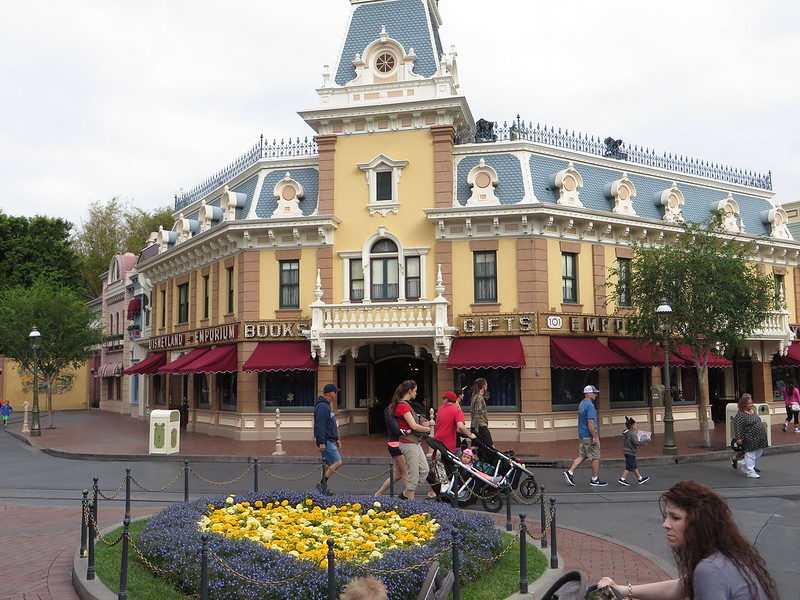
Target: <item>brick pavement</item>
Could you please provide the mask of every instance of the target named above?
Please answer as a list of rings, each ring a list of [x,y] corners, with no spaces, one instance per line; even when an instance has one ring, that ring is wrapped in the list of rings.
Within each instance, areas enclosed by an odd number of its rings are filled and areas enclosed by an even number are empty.
[[[75,600],[79,598],[70,585],[72,558],[79,542],[79,508],[24,506],[0,504],[0,550],[4,557],[4,565],[0,572],[0,600]],[[104,455],[113,451],[114,455],[147,455],[148,422],[122,415],[96,411],[77,411],[73,413],[58,413],[55,417],[56,429],[44,430],[41,438],[28,441],[41,448],[67,454]],[[634,567],[642,580],[656,580],[669,576],[656,562],[616,542],[591,534],[558,527],[558,549],[567,570],[577,569],[587,573],[591,582],[606,573],[625,572]],[[275,448],[274,442],[241,442],[224,438],[183,432],[180,455],[173,457],[219,455],[269,457]],[[576,451],[576,441],[567,440],[547,443],[509,443],[520,455],[564,463],[570,462]],[[724,428],[718,426],[712,433],[713,450],[701,448],[702,438],[699,432],[678,432],[675,437],[683,460],[697,459],[711,452],[727,453]],[[343,455],[353,457],[378,457],[385,461],[385,436],[376,435],[344,438]],[[316,456],[312,442],[287,441],[282,446],[290,457]],[[640,449],[640,462],[664,459],[657,438],[655,442]],[[777,425],[773,430],[773,445],[799,445],[800,435],[783,433]],[[604,456],[615,457],[619,451],[607,439]],[[19,423],[12,423],[8,431],[19,438]],[[122,517],[109,520],[101,519],[101,527],[120,521]]]

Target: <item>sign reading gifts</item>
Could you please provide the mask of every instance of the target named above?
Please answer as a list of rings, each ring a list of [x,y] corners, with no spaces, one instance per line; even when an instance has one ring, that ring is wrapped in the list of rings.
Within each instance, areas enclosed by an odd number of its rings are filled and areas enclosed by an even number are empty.
[[[587,315],[558,314],[540,313],[540,333],[602,334],[628,335],[628,317],[622,317]]]
[[[484,336],[489,335],[531,335],[536,333],[536,313],[493,313],[482,315],[460,315],[459,320],[459,335],[466,336],[473,334]]]

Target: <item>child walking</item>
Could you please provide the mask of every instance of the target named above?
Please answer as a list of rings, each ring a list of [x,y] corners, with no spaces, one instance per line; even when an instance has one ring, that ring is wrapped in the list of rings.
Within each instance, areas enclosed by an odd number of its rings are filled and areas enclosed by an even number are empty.
[[[636,457],[638,447],[649,442],[649,437],[640,438],[637,433],[638,428],[635,420],[630,417],[626,417],[626,428],[623,432],[623,452],[625,459],[625,469],[618,481],[619,485],[630,486],[626,478],[631,471],[635,474],[640,485],[648,481],[649,477],[642,476],[638,469]]]
[[[13,409],[7,401],[0,400],[0,415],[2,415],[3,427],[7,427],[9,417],[11,412],[13,412]]]

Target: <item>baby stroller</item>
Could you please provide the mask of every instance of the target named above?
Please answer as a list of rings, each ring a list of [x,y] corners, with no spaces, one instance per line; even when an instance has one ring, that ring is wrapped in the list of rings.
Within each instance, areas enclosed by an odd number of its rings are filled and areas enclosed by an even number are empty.
[[[603,588],[599,589],[593,585],[587,587],[586,578],[584,574],[578,571],[570,571],[561,576],[541,597],[541,600],[614,600],[623,598],[617,591],[612,588]]]
[[[487,474],[470,465],[465,464],[438,439],[428,436],[426,440],[428,444],[441,458],[447,474],[447,480],[441,484],[436,496],[441,501],[452,502],[454,495],[457,499],[459,506],[464,507],[476,502],[479,497],[483,508],[489,512],[497,512],[502,508],[505,491],[509,484],[504,476]]]
[[[497,477],[505,478],[513,490],[518,491],[524,498],[533,499],[539,495],[539,486],[532,471],[514,457],[514,452],[510,450],[503,452],[499,451],[485,443],[480,437],[476,435],[475,441],[481,450],[481,455],[487,459],[491,468],[486,469],[487,474]]]

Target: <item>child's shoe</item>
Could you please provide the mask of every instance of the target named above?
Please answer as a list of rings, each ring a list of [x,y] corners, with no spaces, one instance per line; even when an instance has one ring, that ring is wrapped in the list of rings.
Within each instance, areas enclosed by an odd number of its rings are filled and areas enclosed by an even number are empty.
[[[783,426],[782,427],[783,432],[786,432],[787,430],[787,422],[784,422]]]
[[[619,478],[618,481],[619,484],[627,487],[631,484],[627,482],[626,479],[622,478]]]
[[[638,484],[640,485],[646,483],[651,478],[648,476],[643,476],[638,479]]]

